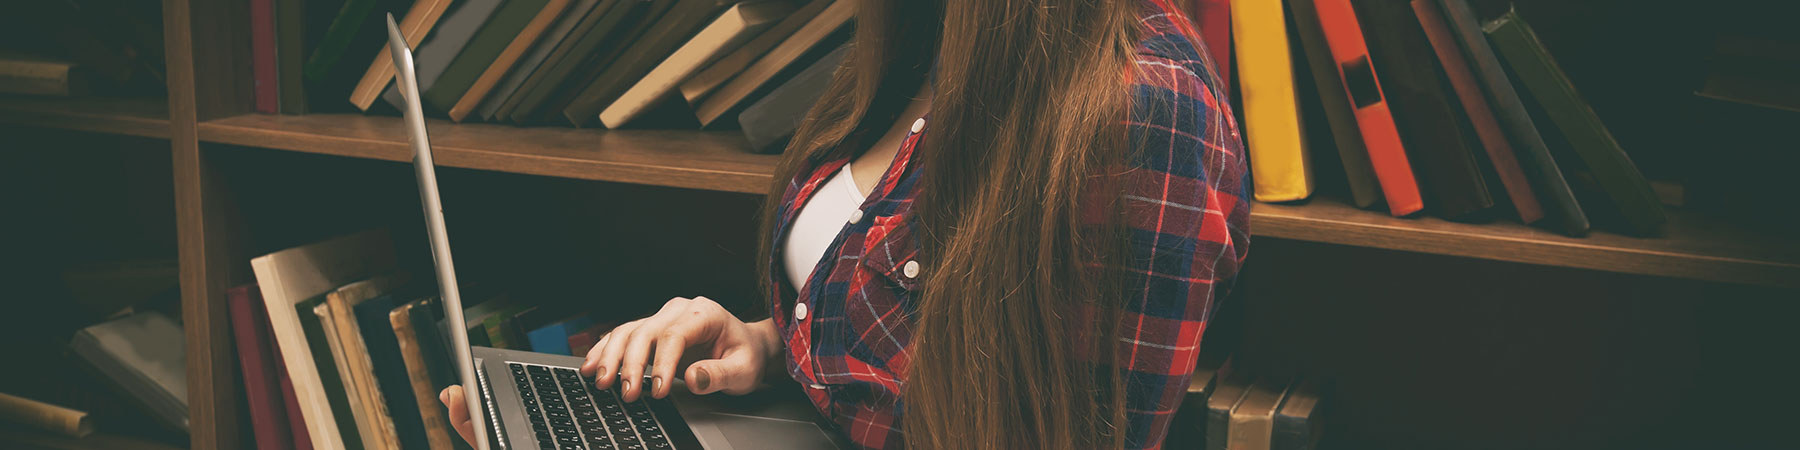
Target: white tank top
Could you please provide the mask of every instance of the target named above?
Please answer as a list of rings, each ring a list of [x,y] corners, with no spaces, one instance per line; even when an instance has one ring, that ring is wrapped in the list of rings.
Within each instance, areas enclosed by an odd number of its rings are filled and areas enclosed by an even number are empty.
[[[860,208],[866,199],[857,186],[851,171],[851,164],[845,164],[841,172],[829,178],[824,183],[804,205],[792,225],[783,244],[784,266],[788,279],[797,291],[803,290],[806,283],[834,240]]]

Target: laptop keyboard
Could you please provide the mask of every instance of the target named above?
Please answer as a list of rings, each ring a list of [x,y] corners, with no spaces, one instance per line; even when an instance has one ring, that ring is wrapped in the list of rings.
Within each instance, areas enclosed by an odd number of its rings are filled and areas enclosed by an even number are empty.
[[[508,362],[508,365],[523,402],[540,450],[659,450],[673,448],[669,438],[648,404],[644,401],[625,403],[611,390],[600,390],[594,387],[594,379],[581,376],[574,369]]]

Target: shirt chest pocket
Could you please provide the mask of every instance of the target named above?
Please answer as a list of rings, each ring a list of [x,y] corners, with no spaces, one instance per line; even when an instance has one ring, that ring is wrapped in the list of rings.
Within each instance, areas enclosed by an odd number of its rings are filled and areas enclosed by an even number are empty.
[[[918,253],[914,231],[906,215],[878,216],[864,235],[856,272],[847,293],[845,313],[847,340],[854,343],[849,350],[852,356],[869,361],[888,361],[903,351],[911,337],[911,325],[922,269],[915,259]]]

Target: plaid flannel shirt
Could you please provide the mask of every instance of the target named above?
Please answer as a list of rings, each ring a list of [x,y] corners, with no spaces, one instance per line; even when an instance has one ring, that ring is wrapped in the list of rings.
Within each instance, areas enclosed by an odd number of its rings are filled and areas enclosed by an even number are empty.
[[[1249,205],[1244,152],[1227,102],[1220,97],[1219,80],[1189,21],[1164,0],[1145,0],[1140,20],[1145,37],[1137,49],[1129,127],[1132,139],[1145,145],[1133,151],[1125,177],[1125,226],[1130,228],[1133,256],[1127,282],[1136,291],[1124,306],[1117,363],[1126,368],[1128,448],[1160,448],[1195,365],[1202,333],[1213,310],[1216,286],[1231,281],[1247,250]],[[898,429],[920,273],[933,269],[913,260],[918,250],[911,207],[922,170],[911,162],[912,149],[930,126],[922,118],[903,142],[894,162],[856,214],[852,215],[803,287],[790,286],[782,263],[781,244],[772,258],[770,309],[786,347],[788,374],[802,385],[815,406],[858,446],[877,449],[903,449],[903,430]],[[800,171],[784,190],[772,242],[781,242],[800,210],[823,183],[849,162],[840,158]]]

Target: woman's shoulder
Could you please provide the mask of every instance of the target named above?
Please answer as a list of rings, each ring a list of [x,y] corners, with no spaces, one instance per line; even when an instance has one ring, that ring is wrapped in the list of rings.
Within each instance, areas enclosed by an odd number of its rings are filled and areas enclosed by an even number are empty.
[[[1191,20],[1171,4],[1171,0],[1138,0],[1140,4],[1138,19],[1139,37],[1135,47],[1132,96],[1138,120],[1145,119],[1143,108],[1147,106],[1178,104],[1185,108],[1224,109],[1229,108],[1223,100],[1220,78]],[[1175,114],[1174,116],[1204,118],[1211,114]],[[1188,128],[1198,124],[1163,123],[1179,128]]]

